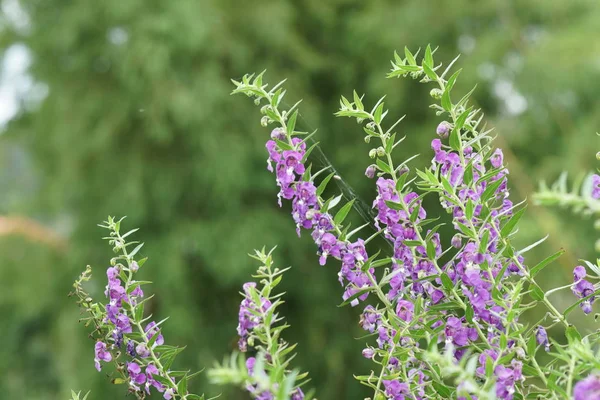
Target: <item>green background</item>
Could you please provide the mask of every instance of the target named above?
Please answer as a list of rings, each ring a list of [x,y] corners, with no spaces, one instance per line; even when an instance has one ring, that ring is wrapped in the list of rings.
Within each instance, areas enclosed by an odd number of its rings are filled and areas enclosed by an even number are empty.
[[[142,253],[150,258],[139,275],[154,282],[151,309],[158,319],[171,316],[163,331],[169,344],[189,346],[176,362],[177,369],[209,367],[231,350],[236,339],[238,292],[256,266],[246,255],[255,248],[279,246],[274,255],[280,266],[293,265],[281,287],[288,292],[283,310],[292,326],[285,338],[300,344],[296,364],[309,371],[320,399],[361,399],[369,395],[351,376],[368,373],[371,365],[362,359],[358,309],[338,308],[342,292],[334,263],[320,268],[309,234],[297,239],[288,206],[277,208],[275,179],[265,170],[267,129],[260,127],[258,109],[244,96],[230,97],[230,79],[267,68],[266,80],[272,83],[287,78],[287,103],[302,98],[300,129],[319,129],[316,138],[343,177],[368,204],[374,197],[374,183],[362,175],[370,161],[361,128],[349,119],[334,119],[340,94],[366,93],[365,104],[372,104],[385,93],[391,116],[407,115],[398,132],[408,137],[397,151],[398,161],[420,152],[412,167],[426,167],[432,155],[428,147],[439,119],[430,108],[429,87],[409,80],[385,80],[394,49],[440,46],[435,59],[447,63],[461,52],[458,66],[464,69],[454,91],[462,94],[479,84],[473,99],[485,110],[511,170],[512,200],[530,199],[540,179],[554,180],[563,169],[575,175],[594,169],[600,128],[600,6],[597,1],[532,0],[526,1],[416,1],[292,0],[287,1],[181,0],[3,0],[0,15],[0,50],[4,56],[16,48],[27,48],[32,59],[28,73],[34,84],[19,93],[20,110],[0,134],[0,216],[0,228],[17,218],[19,229],[0,229],[0,398],[66,399],[70,389],[93,390],[89,400],[123,398],[126,388],[112,386],[104,373],[97,373],[93,365],[93,343],[80,323],[77,306],[67,296],[72,282],[88,263],[96,271],[91,293],[101,300],[111,248],[99,238],[105,233],[97,225],[109,215],[128,215],[124,228],[141,227],[137,237],[147,243]],[[578,258],[595,258],[593,222],[562,211],[531,206],[517,236],[521,248],[550,233],[550,240],[525,258],[531,265],[563,246],[568,252],[542,275],[543,288],[567,283]],[[210,386],[203,375],[191,388],[227,399],[249,398],[237,391]],[[593,328],[593,319],[573,315],[586,332]],[[574,300],[567,294],[554,300],[561,309]],[[438,213],[435,198],[427,199],[430,216]],[[452,233],[444,231],[445,243]]]

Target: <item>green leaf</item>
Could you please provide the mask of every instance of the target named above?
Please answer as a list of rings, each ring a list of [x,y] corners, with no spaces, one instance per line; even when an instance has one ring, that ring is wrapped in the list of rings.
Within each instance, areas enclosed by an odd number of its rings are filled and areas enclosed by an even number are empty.
[[[362,102],[356,91],[353,91],[354,102],[357,107],[357,109],[362,110],[360,111],[364,110],[364,107]]]
[[[383,102],[379,104],[375,111],[374,116],[374,120],[376,124],[380,124],[382,120],[382,116],[384,105],[384,103]]]
[[[383,161],[378,158],[376,160],[376,164],[379,169],[384,172],[390,174],[392,173],[392,171],[389,165]]]
[[[432,385],[434,389],[442,398],[449,399],[452,397],[452,392],[448,387],[443,384],[436,381],[432,381]]]
[[[144,243],[140,243],[131,253],[128,254],[129,258],[133,258],[139,251],[142,247],[143,247]]]
[[[565,334],[568,340],[571,345],[581,342],[582,337],[581,336],[577,329],[574,325],[569,325],[566,330]]]
[[[468,303],[466,304],[465,317],[467,321],[467,322],[471,323],[473,322],[474,312],[474,311],[470,303]]]
[[[406,61],[408,61],[409,65],[415,66],[416,65],[416,61],[414,57],[410,51],[406,46],[404,49],[404,50]]]
[[[289,118],[287,125],[287,131],[289,135],[292,135],[294,132],[295,127],[298,113],[298,110],[295,110]]]
[[[451,111],[452,107],[452,102],[450,97],[450,93],[447,87],[446,89],[442,95],[441,102],[443,109],[449,112]]]
[[[532,278],[534,277],[540,272],[547,266],[558,258],[565,253],[565,249],[562,249],[557,252],[543,260],[537,264],[530,270],[530,274]]]
[[[436,81],[438,77],[437,76],[437,75],[433,69],[426,64],[423,64],[422,67],[425,73],[431,80]]]
[[[451,279],[448,275],[447,273],[443,272],[440,277],[441,277],[442,284],[445,289],[449,292],[450,292],[454,289],[454,285]]]
[[[533,357],[535,357],[537,346],[536,338],[534,334],[531,334],[529,339],[527,343],[527,352],[528,356]]]
[[[459,130],[455,127],[456,128],[453,128],[450,134],[449,143],[450,146],[453,150],[460,151],[461,146],[461,142]]]
[[[177,385],[177,393],[181,396],[185,396],[183,395],[187,394],[187,376],[184,376],[179,382]]]
[[[434,65],[432,53],[431,46],[428,44],[426,48],[424,57],[423,62],[423,63],[432,68],[433,68]]]
[[[489,182],[481,197],[481,201],[484,203],[488,201],[495,193],[498,188],[502,183],[504,179],[499,179],[495,181],[490,183]]]
[[[506,224],[502,227],[501,232],[501,236],[503,237],[507,237],[514,229],[524,213],[526,209],[526,207],[522,208],[516,212],[514,214]]]
[[[447,83],[446,85],[446,89],[449,93],[451,91],[462,69],[459,69],[449,78]]]
[[[334,223],[337,225],[341,225],[354,204],[355,199],[353,199],[347,203],[338,211],[334,217]]]
[[[316,192],[317,196],[321,196],[321,195],[325,190],[328,183],[335,174],[335,172],[332,172],[326,177],[322,180],[318,187]]]
[[[530,294],[532,298],[538,301],[542,301],[544,298],[544,293],[542,289],[535,283],[531,283],[530,286]]]

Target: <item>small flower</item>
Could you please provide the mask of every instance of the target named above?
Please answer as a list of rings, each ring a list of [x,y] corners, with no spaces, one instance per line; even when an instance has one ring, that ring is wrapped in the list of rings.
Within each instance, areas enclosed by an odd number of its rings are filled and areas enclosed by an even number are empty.
[[[447,138],[452,127],[450,123],[446,121],[442,121],[437,127],[436,130],[436,134],[442,138]]]
[[[370,359],[372,359],[373,358],[375,354],[375,350],[371,348],[365,348],[364,350],[363,348],[362,354],[365,358]]]
[[[169,400],[173,398],[174,394],[174,390],[172,388],[168,388],[167,391],[166,389],[163,396],[165,400]]]
[[[138,355],[142,358],[146,358],[150,356],[150,351],[146,345],[145,343],[141,343],[137,345],[136,349],[135,349]]]
[[[574,400],[593,400],[600,399],[600,375],[594,374],[580,381],[575,385],[574,390],[573,396]]]
[[[139,390],[138,385],[144,384],[146,381],[146,375],[142,372],[139,364],[135,362],[127,362],[127,372],[131,380],[130,384],[135,390]]]
[[[111,353],[107,350],[107,346],[104,342],[98,341],[95,345],[95,356],[94,360],[96,369],[99,371],[101,370],[101,366],[99,361],[109,362],[113,359]]]
[[[600,176],[596,174],[594,174],[592,178],[592,198],[596,199],[596,200],[600,199]]]
[[[536,331],[536,338],[537,342],[539,345],[543,345],[546,351],[549,351],[550,347],[550,344],[548,338],[547,333],[544,327],[540,326],[539,325]]]
[[[573,271],[574,282],[578,282],[582,279],[586,277],[586,272],[585,267],[581,266],[576,266]]]
[[[497,148],[494,152],[490,159],[491,164],[494,168],[498,168],[502,167],[503,161],[503,153],[501,149]]]
[[[376,171],[376,169],[375,165],[369,165],[366,170],[364,175],[370,179],[373,179],[375,175]]]
[[[396,313],[398,317],[406,322],[408,322],[412,319],[414,310],[414,306],[411,302],[404,300],[399,300],[396,307]]]

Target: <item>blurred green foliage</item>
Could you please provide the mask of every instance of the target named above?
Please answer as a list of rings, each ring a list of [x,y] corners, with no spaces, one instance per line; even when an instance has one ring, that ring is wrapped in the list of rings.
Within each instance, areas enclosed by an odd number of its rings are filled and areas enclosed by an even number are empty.
[[[151,258],[142,271],[143,277],[154,281],[152,311],[159,318],[171,315],[164,332],[169,344],[189,346],[177,362],[177,367],[195,369],[210,365],[234,346],[240,286],[254,269],[247,253],[258,247],[278,245],[276,260],[294,267],[283,280],[288,299],[284,310],[293,329],[287,332],[290,341],[299,343],[298,365],[310,372],[321,399],[362,399],[366,394],[351,376],[370,372],[360,353],[365,339],[359,340],[358,310],[336,307],[342,297],[335,266],[319,267],[309,237],[297,238],[287,207],[277,208],[274,178],[265,170],[267,130],[259,126],[259,114],[250,100],[229,97],[230,78],[265,69],[271,83],[288,77],[288,103],[303,97],[301,127],[319,130],[317,137],[331,161],[368,204],[374,196],[373,183],[362,176],[369,161],[360,128],[350,121],[334,119],[340,93],[365,92],[367,105],[383,94],[395,117],[408,114],[399,131],[408,136],[397,157],[424,154],[413,166],[426,165],[430,157],[429,144],[438,121],[429,106],[428,88],[413,82],[384,79],[394,49],[440,46],[436,59],[449,61],[460,51],[458,66],[464,68],[455,90],[465,92],[479,82],[475,97],[495,128],[511,169],[514,201],[530,196],[540,178],[554,179],[564,169],[576,174],[592,169],[598,144],[594,132],[600,129],[600,5],[594,0],[449,1],[259,0],[248,2],[229,0],[125,1],[3,0],[0,39],[3,51],[22,44],[32,52],[31,77],[48,88],[47,97],[39,104],[23,93],[21,111],[7,126],[0,139],[1,213],[30,217],[66,236],[67,247],[52,248],[18,234],[0,237],[0,398],[65,399],[72,389],[91,390],[90,400],[124,397],[125,387],[113,387],[105,373],[97,373],[93,366],[93,349],[84,327],[77,324],[78,309],[67,296],[71,283],[87,263],[95,269],[95,286],[90,289],[101,300],[110,250],[102,241],[98,223],[110,215],[128,215],[125,226],[142,228],[137,236],[146,242],[145,254]],[[550,241],[528,257],[534,262],[561,245],[569,251],[542,283],[549,287],[566,281],[578,257],[592,258],[595,235],[590,222],[534,207],[519,232],[523,247],[549,233]],[[214,395],[221,391],[200,379],[192,389]],[[14,6],[19,4],[28,22],[15,17]],[[244,399],[244,394],[226,392],[223,399]],[[556,299],[560,309],[574,299],[567,297]],[[427,208],[436,215],[435,199],[428,198]]]

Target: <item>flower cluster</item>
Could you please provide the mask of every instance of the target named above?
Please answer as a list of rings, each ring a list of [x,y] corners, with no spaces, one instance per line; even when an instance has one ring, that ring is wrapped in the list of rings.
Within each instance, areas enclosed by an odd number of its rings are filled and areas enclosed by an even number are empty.
[[[361,269],[368,258],[363,239],[352,241],[340,239],[340,231],[336,229],[333,216],[327,211],[335,205],[328,202],[325,206],[319,203],[318,190],[314,183],[312,175],[305,175],[306,169],[304,163],[307,155],[306,142],[297,137],[291,137],[278,127],[271,134],[271,139],[265,144],[269,154],[268,163],[268,169],[276,174],[276,180],[280,190],[278,195],[280,207],[282,198],[292,201],[292,215],[297,227],[297,234],[301,235],[301,229],[313,230],[311,235],[319,250],[319,261],[321,265],[325,265],[327,258],[332,257],[342,262],[338,276],[341,284],[345,286],[344,299],[345,301],[372,284],[373,268],[366,272]],[[364,293],[350,301],[352,305],[357,305],[359,301],[367,299],[368,293]],[[272,163],[277,164],[273,171]]]
[[[352,102],[342,96],[338,116],[352,117],[363,123],[367,144],[374,138],[382,142],[368,153],[376,162],[366,167],[365,176],[375,178],[377,194],[373,204],[375,215],[371,224],[378,232],[366,239],[349,239],[363,227],[349,233],[343,222],[353,204],[351,200],[334,214],[330,211],[341,201],[341,195],[327,200],[321,197],[330,178],[342,179],[333,172],[316,184],[316,177],[328,169],[312,173],[307,160],[312,148],[296,128],[297,104],[287,111],[281,111],[278,106],[285,92],[278,84],[268,92],[261,77],[245,76],[233,92],[255,97],[255,103],[267,102],[261,109],[263,126],[277,123],[266,146],[268,153],[268,169],[277,176],[279,206],[284,198],[292,202],[292,214],[299,236],[304,228],[311,231],[318,248],[319,262],[323,266],[330,257],[342,262],[338,277],[344,288],[344,304],[357,305],[371,294],[376,294],[378,304],[367,304],[360,316],[360,325],[375,337],[375,344],[364,347],[362,355],[381,366],[381,372],[356,378],[375,390],[375,398],[401,399],[446,396],[511,399],[524,397],[529,391],[524,381],[537,378],[547,385],[549,380],[536,359],[537,345],[549,351],[551,344],[545,328],[561,324],[575,340],[578,336],[566,319],[572,307],[561,313],[550,302],[535,280],[534,276],[561,255],[560,251],[530,268],[524,265],[523,253],[542,241],[518,252],[510,240],[526,207],[509,200],[507,174],[502,151],[492,147],[489,131],[479,131],[481,111],[467,105],[470,93],[454,104],[450,94],[460,71],[446,78],[453,63],[440,75],[433,61],[433,51],[428,46],[420,65],[415,55],[405,49],[405,58],[396,55],[390,77],[408,76],[439,85],[430,94],[441,103],[432,105],[438,115],[447,114],[449,119],[438,124],[431,144],[434,153],[430,168],[416,172],[418,179],[409,179],[408,161],[395,164],[391,152],[403,139],[396,140],[394,129],[401,119],[386,129],[381,124],[388,113],[381,98],[369,112],[365,109],[362,98],[355,93]],[[449,215],[455,232],[448,247],[444,248],[438,230],[443,223],[430,226],[438,218],[429,218],[421,200],[433,192]],[[449,370],[464,379],[452,389],[441,388],[440,372],[428,359],[439,345],[451,356]],[[595,298],[594,287],[578,272],[573,290],[587,314]],[[543,320],[528,330],[518,319],[531,305],[542,304],[548,311]],[[240,314],[241,343],[246,343],[247,328],[262,323],[246,307]],[[367,250],[367,244],[379,234],[393,246],[390,254]],[[593,197],[598,195],[600,178],[593,177]],[[524,307],[524,296],[530,296],[534,302]],[[459,371],[467,360],[472,360],[467,371]],[[255,310],[262,306],[259,298]],[[410,185],[416,181],[417,191]],[[542,393],[551,397],[551,390]],[[429,349],[421,348],[424,341]]]
[[[248,357],[244,363],[237,353],[233,353],[229,363],[225,362],[208,371],[212,382],[219,384],[235,383],[245,388],[254,399],[262,400],[287,399],[296,400],[313,399],[311,394],[305,395],[301,387],[306,382],[301,382],[307,375],[288,370],[289,361],[294,357],[290,353],[296,345],[291,346],[281,338],[281,333],[288,326],[278,323],[283,319],[278,316],[277,309],[282,303],[280,294],[272,293],[281,280],[283,273],[288,269],[273,268],[272,251],[265,254],[264,249],[251,256],[262,263],[254,277],[259,279],[259,284],[253,281],[243,284],[243,299],[240,304],[239,313],[238,335],[240,336],[239,347],[242,352],[255,351],[257,356]]]
[[[107,237],[115,252],[122,253],[111,260],[111,265],[106,272],[108,282],[104,293],[108,300],[106,304],[94,303],[82,287],[83,282],[89,280],[91,271],[89,267],[75,283],[75,293],[80,299],[79,304],[91,315],[84,319],[95,326],[94,365],[99,372],[102,368],[102,363],[114,362],[121,377],[113,380],[117,383],[128,383],[129,390],[140,400],[151,394],[152,388],[161,393],[164,399],[176,399],[199,400],[205,397],[187,392],[187,383],[195,374],[171,372],[170,367],[176,355],[183,349],[166,345],[161,330],[162,321],[157,323],[144,316],[144,305],[146,300],[141,285],[148,283],[134,280],[135,273],[144,265],[146,259],[137,260],[134,258],[143,245],[139,244],[131,251],[127,248],[137,242],[126,242],[125,238],[138,230],[135,229],[124,234],[120,234],[120,221],[109,218],[102,227],[110,230],[110,236]]]

